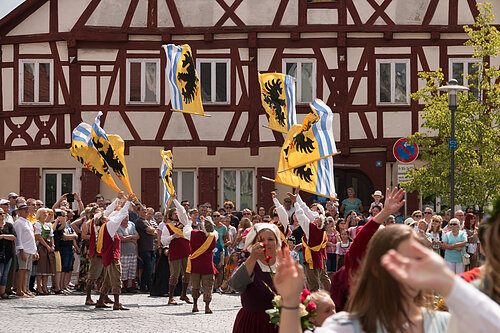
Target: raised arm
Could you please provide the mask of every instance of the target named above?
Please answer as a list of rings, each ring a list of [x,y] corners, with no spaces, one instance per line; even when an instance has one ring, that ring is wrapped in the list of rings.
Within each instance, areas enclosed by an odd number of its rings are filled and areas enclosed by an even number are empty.
[[[276,207],[276,211],[278,215],[280,221],[282,225],[286,228],[286,227],[289,223],[289,218],[287,213],[284,207],[279,201],[276,195],[276,192],[272,191],[271,194],[273,201]]]
[[[132,194],[130,194],[127,198],[126,202],[123,206],[117,213],[110,216],[107,224],[107,228],[109,233],[111,237],[114,237],[115,232],[117,231],[122,221],[127,217],[128,217],[128,212],[131,200],[132,200]]]
[[[297,202],[297,194],[293,194],[289,192],[288,191],[287,196],[294,202],[295,210],[295,215],[299,223],[299,224],[303,230],[307,240],[308,238],[309,240],[309,225],[310,221],[306,215],[305,214],[302,208]]]
[[[176,198],[175,192],[173,196],[174,197],[173,201],[176,208],[178,217],[180,222],[184,225],[186,226],[188,223],[192,223],[188,217],[188,216],[185,209],[179,202]]]
[[[315,218],[319,217],[319,213],[312,211],[307,205],[301,198],[298,189],[297,191],[297,202],[300,206],[309,220],[310,221],[314,221],[315,219]]]
[[[192,221],[188,219],[188,221],[186,225],[184,226],[183,231],[183,237],[188,240],[192,239],[191,238],[192,225]],[[174,201],[177,201],[175,198]]]

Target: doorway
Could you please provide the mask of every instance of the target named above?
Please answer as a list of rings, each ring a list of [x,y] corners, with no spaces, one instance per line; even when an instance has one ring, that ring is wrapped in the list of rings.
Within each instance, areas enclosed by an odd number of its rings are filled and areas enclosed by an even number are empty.
[[[353,187],[355,191],[356,195],[362,202],[363,207],[363,211],[368,211],[370,205],[373,200],[372,195],[374,191],[374,187],[373,183],[368,176],[359,170],[351,169],[347,169],[335,168],[335,185],[340,206],[343,200],[347,198],[347,190],[349,187]]]

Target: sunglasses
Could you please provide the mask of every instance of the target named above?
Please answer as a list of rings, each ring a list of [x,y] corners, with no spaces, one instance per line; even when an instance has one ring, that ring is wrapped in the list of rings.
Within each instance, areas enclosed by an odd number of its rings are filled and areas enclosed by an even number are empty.
[[[232,209],[232,206],[224,206],[225,209]]]
[[[251,213],[243,213],[243,215],[251,215]]]
[[[421,215],[415,215],[416,218],[421,218],[423,216]]]
[[[432,212],[424,212],[424,214],[432,214]]]
[[[458,226],[458,224],[454,223],[452,223],[447,225],[451,226]]]
[[[440,223],[440,221],[436,220],[432,220],[432,222]]]
[[[184,204],[182,205],[184,206],[190,206],[190,204],[186,203]]]
[[[5,215],[5,213],[0,213],[0,215]]]
[[[270,220],[265,220],[262,222],[269,223],[272,221]]]

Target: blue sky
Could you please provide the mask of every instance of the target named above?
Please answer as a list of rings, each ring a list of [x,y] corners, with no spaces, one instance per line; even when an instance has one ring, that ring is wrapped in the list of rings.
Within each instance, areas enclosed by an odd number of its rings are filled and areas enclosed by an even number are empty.
[[[7,15],[9,13],[18,6],[26,0],[0,0],[0,19]]]

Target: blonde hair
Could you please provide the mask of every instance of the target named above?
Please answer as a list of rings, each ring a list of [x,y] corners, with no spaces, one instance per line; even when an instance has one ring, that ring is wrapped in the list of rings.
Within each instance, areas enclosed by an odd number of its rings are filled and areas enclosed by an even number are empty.
[[[317,308],[326,304],[328,300],[331,300],[331,297],[329,293],[324,290],[321,289],[316,291],[311,294],[311,301],[312,301],[316,304]]]
[[[484,267],[481,285],[486,294],[492,298],[496,298],[500,297],[500,251],[498,245],[500,242],[500,218],[497,218],[487,229],[485,233],[485,239],[486,261]]]
[[[39,208],[36,213],[35,216],[36,220],[40,221],[40,218],[41,214],[46,213],[48,213],[48,209],[46,208]]]

